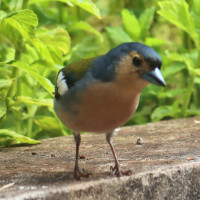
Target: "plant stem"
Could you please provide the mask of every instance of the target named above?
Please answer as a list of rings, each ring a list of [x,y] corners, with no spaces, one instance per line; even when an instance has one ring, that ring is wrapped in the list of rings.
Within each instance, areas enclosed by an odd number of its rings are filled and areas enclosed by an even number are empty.
[[[14,67],[12,73],[12,78],[15,78],[16,81],[14,83],[10,88],[7,93],[7,99],[15,97],[18,92],[19,95],[20,91],[19,92],[20,84],[19,82],[20,78],[20,70],[18,68]],[[15,48],[15,60],[21,60],[21,58],[23,50],[24,44],[22,36],[18,46],[16,47]],[[17,119],[16,128],[17,133],[21,134],[21,129],[22,123],[20,118],[20,114]],[[28,6],[28,4],[29,0],[23,0],[22,9],[26,9]],[[7,100],[7,104],[9,107],[9,100]]]
[[[16,79],[15,86],[13,88],[13,92],[11,92],[11,95],[15,96],[17,92],[18,94],[19,92],[19,90],[18,90],[20,86],[19,83],[20,76],[19,78],[19,76],[20,72],[18,68],[14,68],[13,72],[12,77],[15,77]],[[20,47],[16,49],[15,56],[15,60],[20,60],[21,58],[23,46],[23,39],[20,44]],[[18,117],[16,125],[17,133],[21,134],[19,133],[21,133],[21,128],[22,124],[21,119],[18,118],[20,117]]]
[[[193,75],[191,75],[189,80],[189,84],[187,88],[187,92],[186,92],[183,104],[182,111],[182,116],[185,117],[186,117],[187,113],[187,110],[189,106],[190,101],[192,94],[194,83],[195,76]]]
[[[22,9],[27,9],[28,7],[29,0],[23,0]]]
[[[63,22],[63,5],[64,7],[63,3],[59,2],[57,3],[58,5],[58,20],[61,25]]]
[[[35,105],[30,105],[29,107],[28,105],[28,109],[29,119],[27,121],[27,134],[25,134],[29,137],[33,138],[34,135],[32,134],[33,130],[32,131],[33,127],[33,116],[34,118],[36,111],[37,113],[37,108],[39,108]],[[33,94],[36,94],[39,89],[40,86],[37,84],[33,89]]]
[[[17,10],[18,0],[16,0],[14,6],[14,10]]]
[[[31,106],[30,110],[28,107],[28,112],[31,117],[31,118],[28,119],[27,124],[27,134],[25,134],[29,137],[31,137],[32,132],[33,122],[32,116],[34,116],[35,112],[36,112],[34,108]],[[23,0],[22,9],[27,9],[28,7],[29,0]],[[32,111],[33,110],[35,111]]]
[[[77,5],[76,10],[76,14],[78,18],[78,20],[81,20],[81,11],[79,7]]]
[[[13,67],[13,69],[11,77],[16,79],[15,84],[10,87],[7,93],[7,98],[10,97],[11,97],[15,96],[16,92],[16,88],[18,88],[18,83],[19,69],[15,67]],[[23,50],[23,42],[22,40],[18,48],[15,49],[15,56],[14,60],[19,60],[21,59],[21,55]]]
[[[33,105],[28,108],[28,112],[30,116],[27,122],[27,135],[26,133],[27,136],[32,138],[32,134],[33,122],[33,117],[35,114],[37,110],[37,106],[35,105]]]

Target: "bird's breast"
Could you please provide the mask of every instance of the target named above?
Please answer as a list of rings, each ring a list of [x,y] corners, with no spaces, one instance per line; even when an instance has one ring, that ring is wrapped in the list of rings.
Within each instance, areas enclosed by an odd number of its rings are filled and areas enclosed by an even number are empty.
[[[99,82],[92,84],[85,89],[84,89],[77,94],[78,101],[76,101],[70,105],[70,110],[65,105],[65,109],[59,108],[56,102],[54,104],[56,112],[58,116],[65,125],[75,131],[80,132],[80,131],[102,133],[112,131],[116,128],[124,124],[132,115],[135,111],[137,107],[140,93],[132,91],[128,89],[124,88],[116,87],[116,84],[110,83]]]

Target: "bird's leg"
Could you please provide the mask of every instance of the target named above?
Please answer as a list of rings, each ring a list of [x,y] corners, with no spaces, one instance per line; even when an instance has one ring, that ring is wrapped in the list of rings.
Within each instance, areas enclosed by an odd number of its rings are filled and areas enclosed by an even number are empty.
[[[81,138],[80,133],[75,133],[74,131],[74,138],[76,145],[76,152],[75,161],[74,174],[74,178],[78,180],[82,177],[84,177],[88,178],[89,176],[90,175],[85,173],[84,174],[83,169],[80,169],[78,164],[79,152],[79,148],[81,140]]]
[[[119,162],[117,158],[117,156],[114,149],[112,141],[112,138],[113,132],[110,132],[106,134],[106,139],[110,147],[114,157],[115,161],[115,165],[113,168],[111,165],[110,169],[112,170],[113,174],[117,175],[118,176],[126,175],[130,175],[131,173],[130,169],[129,171],[123,171],[120,166]]]

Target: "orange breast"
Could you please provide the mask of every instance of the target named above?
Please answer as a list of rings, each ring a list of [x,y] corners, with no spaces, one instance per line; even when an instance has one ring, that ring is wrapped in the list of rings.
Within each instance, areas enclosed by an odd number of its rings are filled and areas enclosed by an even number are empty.
[[[132,91],[121,91],[119,87],[116,87],[116,84],[110,83],[97,82],[97,83],[90,86],[82,92],[80,102],[79,100],[79,105],[75,105],[78,114],[70,118],[69,113],[65,113],[65,117],[67,126],[73,130],[78,131],[94,132],[99,133],[107,132],[112,131],[116,128],[124,124],[131,116],[135,111],[137,107],[140,93]]]

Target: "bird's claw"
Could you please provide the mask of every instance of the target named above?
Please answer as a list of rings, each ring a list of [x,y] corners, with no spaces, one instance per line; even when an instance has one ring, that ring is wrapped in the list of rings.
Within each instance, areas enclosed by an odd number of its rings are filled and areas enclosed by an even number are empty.
[[[74,177],[76,180],[80,180],[82,178],[80,177],[86,178],[90,177],[88,176],[92,174],[90,173],[86,173],[85,174],[84,169],[81,169],[77,166],[75,166],[74,171]]]
[[[115,165],[113,168],[111,165],[110,170],[112,175],[116,175],[120,177],[121,176],[126,175],[127,176],[131,175],[131,171],[129,170],[127,171],[123,171],[120,166]]]

